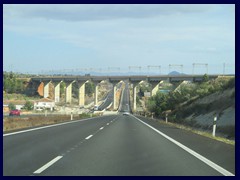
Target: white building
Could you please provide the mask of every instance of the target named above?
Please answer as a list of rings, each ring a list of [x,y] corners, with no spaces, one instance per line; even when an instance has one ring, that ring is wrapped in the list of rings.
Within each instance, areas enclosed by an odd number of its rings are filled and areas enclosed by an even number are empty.
[[[52,112],[55,106],[55,102],[52,100],[47,98],[43,98],[39,100],[34,102],[34,110],[38,110],[40,111],[46,109],[50,109]]]

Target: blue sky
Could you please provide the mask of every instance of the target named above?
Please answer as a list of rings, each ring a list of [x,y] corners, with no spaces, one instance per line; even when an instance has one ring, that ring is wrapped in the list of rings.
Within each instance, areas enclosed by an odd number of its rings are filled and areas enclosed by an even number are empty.
[[[169,71],[169,63],[172,70],[180,71],[179,65],[183,65],[183,73],[192,73],[192,64],[195,63],[203,64],[208,63],[208,73],[223,73],[223,63],[226,63],[225,73],[235,73],[235,5],[180,5],[165,5],[161,4],[149,5],[104,5],[102,4],[94,5],[24,5],[26,4],[15,5],[5,4],[3,7],[3,70],[7,71],[11,71],[34,73],[39,73],[45,71],[71,69],[94,68],[110,69],[119,68],[123,71],[128,69],[129,66],[141,66],[143,71],[148,66],[161,66],[161,73],[166,75]],[[196,65],[195,72],[200,73],[206,70],[204,65]],[[158,69],[151,68],[153,72]]]

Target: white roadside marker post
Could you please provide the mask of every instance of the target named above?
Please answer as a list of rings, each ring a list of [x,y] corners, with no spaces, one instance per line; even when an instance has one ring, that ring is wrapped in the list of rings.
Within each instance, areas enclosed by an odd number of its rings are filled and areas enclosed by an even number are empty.
[[[213,125],[213,129],[212,136],[214,136],[215,138],[216,126],[217,116],[214,117]]]
[[[73,108],[71,111],[71,120],[73,120]]]
[[[166,112],[166,123],[168,123],[168,114]]]

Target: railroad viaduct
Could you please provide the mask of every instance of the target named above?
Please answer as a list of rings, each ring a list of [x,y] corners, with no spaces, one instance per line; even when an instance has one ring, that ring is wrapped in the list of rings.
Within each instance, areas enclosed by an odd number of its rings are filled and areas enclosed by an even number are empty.
[[[34,83],[39,83],[44,82],[44,97],[49,97],[49,83],[51,82],[54,86],[54,92],[55,102],[59,102],[60,96],[60,83],[65,82],[66,84],[66,91],[65,102],[71,104],[72,98],[72,84],[77,83],[79,91],[79,99],[78,101],[80,106],[84,106],[85,89],[85,85],[88,81],[92,81],[95,85],[95,97],[94,104],[96,105],[98,102],[98,86],[101,81],[106,80],[113,84],[114,97],[113,100],[113,109],[117,110],[116,103],[116,85],[122,81],[126,81],[133,85],[133,110],[136,110],[136,95],[137,93],[136,88],[138,84],[142,81],[146,81],[152,85],[151,95],[153,95],[157,92],[159,85],[162,81],[175,82],[191,81],[192,82],[199,82],[203,80],[203,75],[169,75],[149,76],[133,76],[44,76],[32,77],[31,80]],[[214,79],[222,75],[208,75],[209,79]]]

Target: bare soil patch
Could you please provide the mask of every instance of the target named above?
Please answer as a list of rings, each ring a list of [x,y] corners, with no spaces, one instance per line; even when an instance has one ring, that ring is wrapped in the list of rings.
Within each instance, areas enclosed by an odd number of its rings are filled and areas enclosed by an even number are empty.
[[[36,116],[17,117],[4,117],[3,126],[3,132],[6,132],[20,129],[33,127],[47,125],[59,123],[64,122],[71,121],[71,119],[70,115],[55,115],[50,116],[38,115],[39,116],[34,115]],[[81,115],[77,115],[73,116],[73,120],[77,120],[86,118],[90,117],[90,115],[84,114],[79,114]]]

